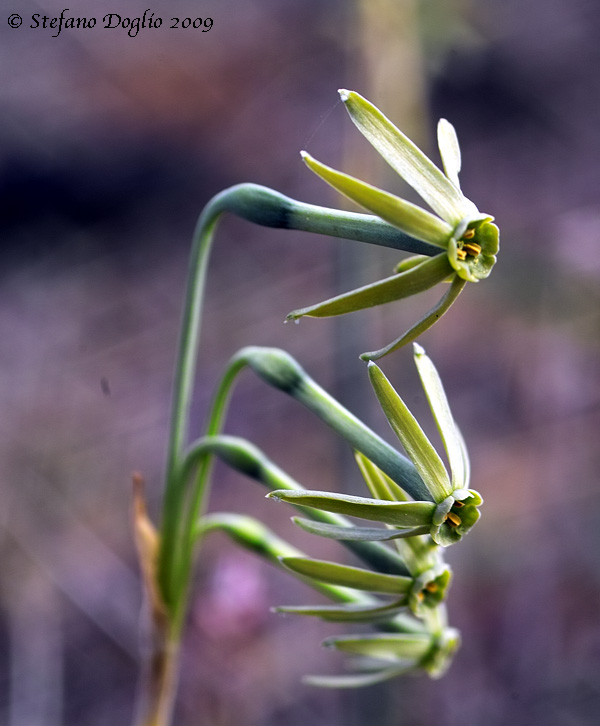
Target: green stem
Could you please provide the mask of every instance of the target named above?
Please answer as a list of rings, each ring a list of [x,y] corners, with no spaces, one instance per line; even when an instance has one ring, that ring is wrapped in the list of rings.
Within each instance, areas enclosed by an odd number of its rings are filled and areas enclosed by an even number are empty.
[[[213,236],[221,213],[230,212],[259,225],[276,228],[300,230],[361,241],[430,256],[440,253],[438,248],[413,238],[374,216],[331,209],[299,202],[270,189],[253,184],[243,184],[226,189],[211,199],[201,214],[196,227],[191,255],[175,374],[167,461],[166,484],[162,528],[162,542],[159,564],[159,580],[164,599],[170,610],[181,606],[174,601],[173,583],[171,576],[177,555],[177,541],[186,536],[180,514],[185,496],[186,482],[181,472],[183,453],[187,444],[189,413],[191,405],[206,275]],[[198,474],[205,479],[210,464],[206,463],[204,473]]]
[[[186,459],[186,468],[191,471],[193,467],[207,458],[208,453],[218,457],[228,465],[241,473],[265,486],[271,491],[280,489],[296,491],[304,491],[303,487],[273,462],[257,447],[241,438],[225,435],[204,437],[192,446]],[[378,542],[344,540],[340,543],[381,573],[409,576],[409,571],[402,559],[396,552]],[[346,527],[351,527],[351,521],[340,515],[316,509],[301,508],[302,514],[308,514],[314,521]],[[198,526],[199,517],[195,516],[194,527]]]
[[[212,531],[222,531],[229,535],[236,543],[289,574],[290,570],[281,563],[282,558],[291,557],[306,557],[302,552],[277,536],[259,521],[245,515],[228,513],[212,513],[202,518],[195,530],[196,536],[203,536]],[[383,605],[386,603],[362,591],[320,582],[310,577],[304,577],[296,573],[291,573],[310,587],[323,594],[334,602],[357,605]],[[405,613],[395,616],[386,622],[386,630],[409,633],[422,633],[425,629],[422,623],[410,615]]]
[[[390,476],[417,500],[430,500],[431,496],[411,462],[367,427],[312,380],[290,355],[278,349],[253,347],[246,347],[233,356],[217,389],[209,414],[206,426],[208,437],[220,433],[236,377],[247,365],[264,381],[290,395],[307,407]],[[164,578],[160,581],[171,594],[174,618],[181,623],[196,541],[193,534],[197,521],[205,509],[209,491],[208,482],[213,461],[205,439],[196,449],[191,467],[189,458],[179,460],[177,472],[178,481],[177,500],[171,503],[171,510],[165,514],[159,574]],[[188,490],[188,484],[197,466],[194,484]],[[371,545],[371,549],[377,549],[381,561],[381,545]]]

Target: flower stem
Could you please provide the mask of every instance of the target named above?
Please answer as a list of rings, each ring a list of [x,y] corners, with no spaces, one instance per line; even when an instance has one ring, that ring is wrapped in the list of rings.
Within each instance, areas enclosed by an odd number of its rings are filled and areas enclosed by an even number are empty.
[[[147,672],[144,674],[143,685],[136,722],[140,726],[168,726],[171,722],[177,684],[180,643],[180,638],[171,636],[168,627],[162,628],[153,623],[153,632],[151,638],[150,650],[145,667]]]
[[[200,216],[196,227],[191,254],[174,378],[166,472],[166,480],[158,562],[158,584],[167,612],[168,626],[154,644],[151,662],[144,726],[168,726],[174,695],[179,646],[185,613],[194,547],[194,529],[197,518],[204,506],[206,483],[210,474],[211,458],[208,454],[199,458],[195,483],[189,500],[189,471],[184,464],[188,439],[189,415],[191,407],[206,278],[213,237],[221,215],[227,211],[258,225],[276,228],[299,230],[360,241],[429,256],[439,254],[439,248],[413,238],[375,216],[332,209],[299,202],[268,188],[253,184],[241,184],[222,191],[210,200]],[[206,432],[209,436],[218,432],[226,408],[227,394],[231,381],[225,381],[223,396],[215,401]],[[238,374],[235,364],[227,374],[233,378]]]
[[[326,208],[297,201],[268,188],[253,184],[241,184],[225,190],[211,199],[204,209],[198,221],[194,236],[175,373],[167,463],[166,482],[162,529],[162,542],[159,565],[159,579],[164,600],[170,609],[176,608],[171,577],[177,552],[177,541],[183,536],[181,510],[185,495],[186,482],[181,474],[183,455],[187,442],[189,414],[192,398],[206,275],[213,236],[220,217],[226,211],[263,226],[306,231],[376,244],[417,254],[432,256],[439,253],[439,248],[413,238],[374,216]]]

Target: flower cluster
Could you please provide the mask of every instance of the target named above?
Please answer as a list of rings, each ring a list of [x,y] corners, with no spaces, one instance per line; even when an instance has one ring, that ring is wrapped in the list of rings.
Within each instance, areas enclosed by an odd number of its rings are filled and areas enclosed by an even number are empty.
[[[476,282],[490,275],[498,249],[498,231],[491,216],[480,212],[459,188],[460,151],[454,128],[444,119],[438,124],[438,140],[444,171],[438,168],[371,103],[354,92],[340,91],[353,123],[400,176],[419,193],[432,212],[327,166],[303,153],[308,168],[370,213],[352,212],[303,203],[256,184],[238,184],[217,194],[208,202],[198,220],[192,249],[175,373],[162,523],[158,530],[147,515],[140,477],[135,478],[134,527],[153,625],[149,661],[150,689],[141,717],[146,724],[169,723],[175,690],[173,684],[199,539],[214,530],[226,531],[237,543],[293,574],[329,598],[334,604],[280,607],[279,611],[331,621],[371,623],[377,632],[328,638],[324,644],[356,657],[358,670],[348,676],[307,678],[310,684],[338,687],[364,686],[417,670],[438,678],[444,672],[460,643],[459,633],[448,626],[444,604],[452,573],[443,558],[444,548],[460,541],[479,519],[480,494],[469,487],[470,469],[466,447],[453,418],[437,371],[421,347],[415,344],[415,362],[448,459],[449,471],[404,402],[373,361],[416,339],[448,310],[468,282]],[[445,282],[450,285],[438,304],[404,334],[381,349],[360,356],[369,361],[368,376],[384,413],[409,458],[386,442],[313,381],[290,355],[278,349],[251,347],[243,349],[232,358],[217,389],[202,437],[190,445],[190,421],[206,275],[215,230],[223,213],[233,213],[253,223],[275,228],[300,230],[390,247],[415,255],[400,262],[392,276],[289,314],[289,319],[338,315],[406,298]],[[305,489],[249,442],[221,433],[234,383],[243,368],[250,368],[263,380],[304,405],[351,445],[370,496],[362,497]],[[232,513],[206,513],[214,456],[270,489],[269,497],[291,503],[305,514],[292,520],[308,533],[337,540],[362,561],[362,567],[307,557],[250,516]]]
[[[239,543],[279,565],[334,600],[336,604],[280,607],[277,611],[332,621],[371,623],[386,632],[330,638],[325,644],[358,656],[359,673],[337,677],[309,677],[308,682],[316,685],[340,687],[366,685],[410,671],[424,671],[435,677],[443,673],[459,643],[458,633],[447,625],[444,603],[452,575],[443,558],[443,548],[460,541],[478,520],[482,497],[469,487],[470,469],[466,446],[453,418],[438,372],[422,348],[415,344],[414,357],[421,381],[447,455],[450,472],[404,402],[375,363],[369,363],[369,377],[383,412],[410,459],[405,459],[321,389],[287,353],[276,349],[250,348],[241,351],[229,366],[237,371],[247,365],[266,382],[295,398],[315,413],[353,446],[358,467],[368,490],[368,497],[304,489],[248,442],[225,436],[207,437],[201,444],[233,467],[270,488],[268,497],[298,506],[307,516],[293,518],[294,523],[311,534],[339,541],[360,558],[367,567],[352,566],[306,556],[270,532],[264,525],[241,515],[222,514],[205,517],[200,531],[225,530]],[[370,526],[355,523],[354,519],[367,520]],[[191,461],[198,450],[197,446],[189,455]],[[228,372],[222,379],[232,383]]]
[[[373,361],[412,341],[443,316],[467,284],[487,278],[496,262],[499,234],[491,216],[481,212],[460,190],[461,155],[454,127],[442,118],[437,129],[443,172],[374,106],[354,92],[339,92],[353,122],[386,161],[423,199],[432,212],[323,164],[303,151],[302,157],[309,168],[338,191],[368,211],[369,215],[308,205],[257,185],[241,184],[217,194],[203,212],[197,226],[176,379],[164,522],[160,537],[148,537],[146,518],[139,516],[138,534],[148,579],[156,591],[156,616],[180,629],[197,539],[210,531],[223,530],[243,546],[298,577],[333,601],[333,605],[285,606],[276,610],[330,621],[372,623],[378,632],[329,638],[325,644],[357,657],[358,672],[340,677],[311,677],[308,681],[317,685],[343,687],[366,685],[412,671],[425,671],[435,678],[444,672],[460,642],[458,632],[448,626],[444,604],[452,574],[443,557],[443,549],[460,541],[479,519],[480,494],[469,487],[470,467],[465,444],[452,415],[438,373],[422,348],[415,344],[414,359],[446,453],[449,471],[405,403]],[[250,347],[242,350],[231,359],[217,392],[203,437],[186,449],[204,275],[217,219],[226,211],[265,226],[328,234],[406,251],[414,255],[400,262],[392,276],[289,314],[289,319],[340,315],[406,298],[447,282],[448,289],[433,309],[401,336],[379,350],[363,354],[373,390],[390,425],[407,455],[403,455],[360,421],[312,380],[291,356],[277,349]],[[248,442],[220,433],[235,379],[248,366],[263,380],[303,404],[350,444],[368,491],[368,497],[305,489]],[[306,516],[293,518],[294,523],[313,535],[337,540],[362,561],[361,567],[306,556],[250,517],[229,513],[204,514],[212,461],[214,455],[270,489],[269,497],[297,506]]]

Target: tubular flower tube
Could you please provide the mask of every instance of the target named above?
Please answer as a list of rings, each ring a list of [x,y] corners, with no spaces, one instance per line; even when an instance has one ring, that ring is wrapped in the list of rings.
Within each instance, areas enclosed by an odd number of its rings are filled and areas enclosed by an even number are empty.
[[[469,488],[470,469],[468,455],[463,439],[453,418],[437,371],[421,346],[415,345],[415,362],[434,418],[449,460],[450,476],[436,451],[416,420],[380,369],[373,362],[369,366],[369,376],[376,395],[390,425],[404,447],[430,496],[429,501],[407,501],[391,494],[390,485],[385,481],[391,496],[383,496],[373,483],[369,487],[374,497],[370,498],[318,491],[274,491],[267,496],[294,504],[380,522],[396,527],[407,536],[418,535],[428,532],[436,544],[446,546],[460,541],[478,520],[480,515],[478,508],[484,501],[478,492]],[[327,536],[333,536],[329,526]],[[436,578],[443,573],[437,571]]]
[[[363,360],[375,360],[414,340],[437,321],[455,301],[467,282],[476,282],[487,277],[495,264],[499,245],[499,232],[490,215],[480,213],[475,204],[464,196],[460,189],[458,176],[461,166],[460,150],[454,127],[443,118],[438,125],[438,143],[444,170],[440,169],[375,107],[357,93],[341,89],[340,94],[353,121],[360,131],[397,173],[415,189],[436,214],[321,163],[303,151],[302,156],[308,167],[340,193],[406,234],[438,249],[439,253],[432,257],[422,256],[411,258],[392,276],[316,304],[293,311],[287,319],[297,319],[304,316],[325,317],[348,313],[408,297],[433,287],[444,280],[451,283],[449,289],[433,309],[401,336],[379,350],[362,354]]]

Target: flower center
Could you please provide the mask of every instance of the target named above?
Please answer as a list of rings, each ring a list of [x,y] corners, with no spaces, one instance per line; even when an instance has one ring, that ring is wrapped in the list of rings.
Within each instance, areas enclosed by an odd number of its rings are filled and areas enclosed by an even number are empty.
[[[458,243],[457,256],[459,260],[464,261],[469,256],[477,258],[480,253],[482,248],[478,243],[471,241],[475,235],[475,229],[468,229]]]
[[[458,527],[461,523],[462,521],[460,517],[456,514],[452,512],[450,512],[446,515],[446,519],[450,527]]]

